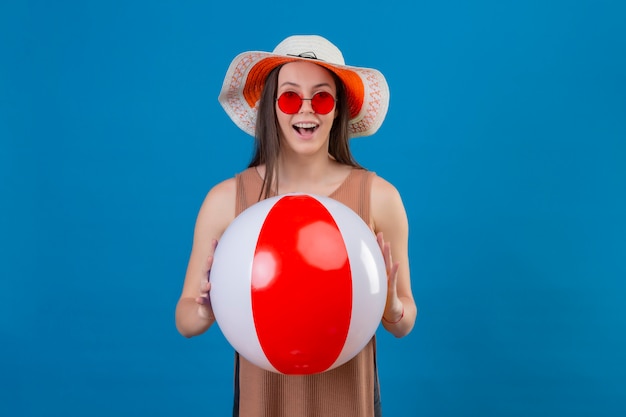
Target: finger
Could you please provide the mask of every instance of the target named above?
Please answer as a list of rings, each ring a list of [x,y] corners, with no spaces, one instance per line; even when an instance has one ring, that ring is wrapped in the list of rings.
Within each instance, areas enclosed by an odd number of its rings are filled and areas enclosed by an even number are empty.
[[[393,266],[392,258],[391,254],[391,250],[389,242],[385,242],[384,245],[383,254],[386,267],[388,275],[391,274],[391,270]]]
[[[209,282],[210,280],[211,271],[212,265],[214,259],[213,255],[209,255],[206,260],[205,269],[205,274],[206,280],[203,282]]]
[[[202,294],[206,294],[210,291],[211,285],[209,281],[207,280],[203,280],[200,285],[200,291]]]
[[[377,241],[380,247],[382,252],[385,265],[388,276],[392,273],[391,271],[393,267],[393,261],[391,251],[391,246],[390,242],[385,242],[382,231],[377,234]]]
[[[211,243],[211,249],[209,254],[205,262],[205,266],[208,272],[210,270],[214,259],[214,255],[218,242],[216,239],[213,239]]]
[[[200,296],[195,298],[195,302],[198,304],[203,305],[208,305],[210,304],[210,300],[208,297]]]
[[[376,236],[377,242],[381,250],[382,251],[383,251],[384,245],[383,233],[381,232],[379,232]]]
[[[211,254],[207,256],[205,263],[205,269],[208,271],[210,271],[213,261],[213,254]]]
[[[397,291],[397,281],[398,277],[399,263],[396,263],[391,266],[389,277],[388,275],[388,288],[385,311],[382,317],[394,317],[399,316],[402,308],[402,303],[398,296]]]
[[[399,267],[399,263],[396,263],[391,267],[388,279],[389,286],[390,290],[396,291],[397,287],[398,271]]]

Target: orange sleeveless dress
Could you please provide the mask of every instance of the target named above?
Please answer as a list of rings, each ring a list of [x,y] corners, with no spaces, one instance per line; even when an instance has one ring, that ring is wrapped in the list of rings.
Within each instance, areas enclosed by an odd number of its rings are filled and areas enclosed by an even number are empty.
[[[253,364],[235,352],[234,398],[233,417],[381,417],[379,385],[376,358],[376,344],[375,335],[360,353],[343,365],[323,373],[311,375],[285,375],[264,370]],[[361,169],[353,169],[344,182],[329,196],[353,209],[369,225],[369,208],[371,183],[375,173]],[[236,211],[237,215],[257,201],[261,191],[262,180],[255,168],[249,168],[236,175],[237,188]]]

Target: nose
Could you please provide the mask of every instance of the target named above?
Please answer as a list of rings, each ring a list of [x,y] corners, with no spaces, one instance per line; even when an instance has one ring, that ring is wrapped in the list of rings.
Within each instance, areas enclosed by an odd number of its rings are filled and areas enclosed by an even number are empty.
[[[303,97],[302,102],[299,113],[314,113],[312,106],[311,98],[304,98]]]

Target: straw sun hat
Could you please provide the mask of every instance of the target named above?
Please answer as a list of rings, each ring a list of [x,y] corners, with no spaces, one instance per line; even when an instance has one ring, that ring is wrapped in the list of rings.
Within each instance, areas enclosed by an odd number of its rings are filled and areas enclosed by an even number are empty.
[[[348,130],[350,137],[368,136],[374,134],[382,124],[387,112],[389,101],[389,89],[384,76],[378,70],[345,65],[341,51],[334,45],[323,37],[315,35],[299,35],[286,38],[270,53],[257,51],[244,52],[235,57],[228,68],[218,100],[228,115],[238,127],[254,137],[256,121],[257,107],[266,78],[272,69],[284,63],[299,60],[308,60],[324,67],[335,73],[343,82],[346,88],[350,117]]]

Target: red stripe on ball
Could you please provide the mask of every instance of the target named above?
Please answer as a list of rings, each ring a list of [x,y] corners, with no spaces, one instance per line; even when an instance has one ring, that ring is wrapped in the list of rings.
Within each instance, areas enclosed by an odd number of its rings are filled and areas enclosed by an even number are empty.
[[[342,236],[330,212],[315,198],[304,195],[282,197],[270,210],[260,231],[252,266],[251,295],[253,318],[260,344],[268,360],[279,372],[287,374],[311,374],[325,371],[336,361],[344,346],[350,325],[352,306],[352,280],[348,253]]]

